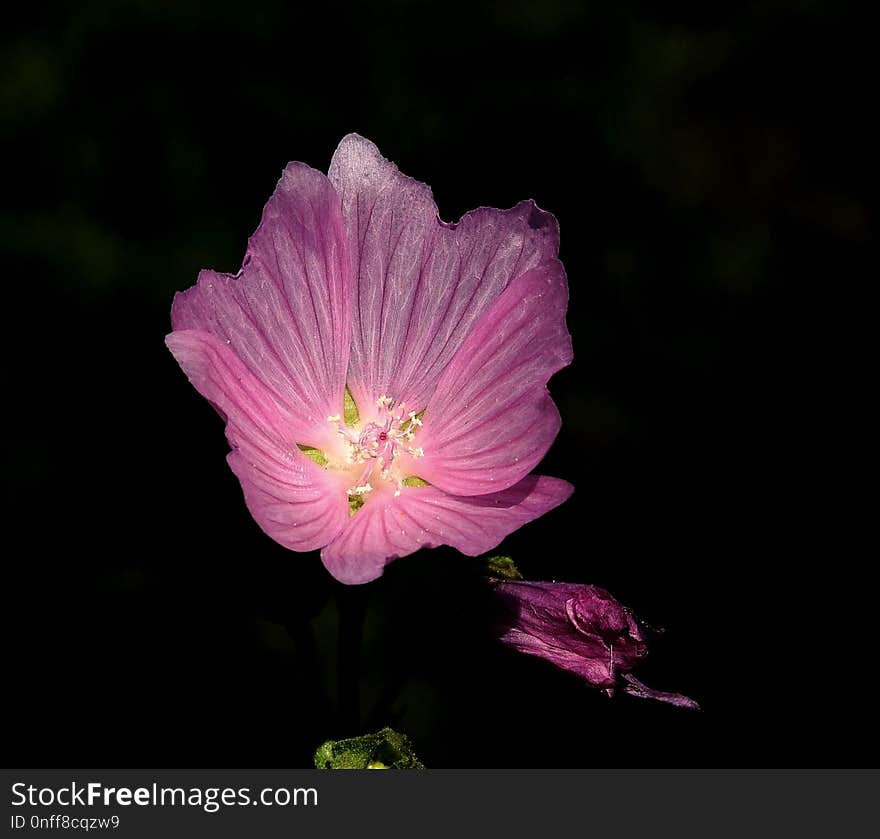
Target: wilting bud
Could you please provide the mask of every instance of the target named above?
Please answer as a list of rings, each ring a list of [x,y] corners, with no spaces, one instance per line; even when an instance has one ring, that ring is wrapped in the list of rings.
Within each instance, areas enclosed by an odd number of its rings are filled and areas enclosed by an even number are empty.
[[[517,651],[547,659],[559,667],[577,674],[594,686],[612,695],[616,688],[634,696],[654,699],[681,707],[697,709],[698,703],[682,695],[652,690],[633,677],[630,671],[648,652],[641,622],[605,590],[592,585],[495,579],[491,581],[503,608],[504,616],[499,627],[500,640]]]

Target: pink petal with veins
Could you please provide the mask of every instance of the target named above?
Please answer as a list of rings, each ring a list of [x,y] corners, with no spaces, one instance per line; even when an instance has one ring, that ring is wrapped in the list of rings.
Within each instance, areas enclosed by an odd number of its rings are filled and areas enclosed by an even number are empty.
[[[287,166],[273,195],[265,207],[261,224],[250,240],[242,269],[235,276],[206,270],[200,273],[197,285],[175,297],[172,313],[173,330],[196,329],[211,333],[228,344],[252,374],[272,393],[295,441],[322,448],[333,438],[325,419],[342,408],[351,332],[348,265],[341,211],[335,191],[324,175],[298,162]]]
[[[315,550],[330,541],[349,521],[347,498],[336,477],[301,454],[287,436],[287,422],[269,391],[247,368],[228,346],[212,335],[194,329],[172,332],[165,342],[196,389],[217,408],[226,419],[226,435],[232,449],[227,459],[241,483],[247,506],[255,520],[266,533],[284,546],[297,551]]]
[[[379,396],[390,395],[418,411],[424,408],[443,372],[482,315],[513,279],[558,254],[558,226],[554,217],[527,200],[508,210],[481,208],[468,213],[456,225],[441,222],[429,187],[404,175],[367,139],[354,134],[343,139],[333,157],[328,177],[339,193],[347,230],[351,265],[354,324],[348,384],[360,409],[369,411]]]
[[[560,262],[553,260],[514,280],[483,316],[444,372],[424,414],[424,428],[417,443],[426,454],[416,465],[418,475],[449,493],[473,495],[501,490],[518,482],[540,462],[559,430],[560,417],[545,385],[554,372],[571,362],[571,341],[564,321],[568,295],[565,275]]]
[[[567,499],[574,488],[560,479],[532,475],[502,492],[476,497],[453,496],[431,486],[406,488],[398,497],[390,490],[384,490],[368,500],[339,536],[322,551],[322,561],[335,578],[348,583],[366,582],[379,576],[387,562],[407,555],[422,547],[449,545],[470,556],[475,556],[492,549],[512,531],[553,509]]]

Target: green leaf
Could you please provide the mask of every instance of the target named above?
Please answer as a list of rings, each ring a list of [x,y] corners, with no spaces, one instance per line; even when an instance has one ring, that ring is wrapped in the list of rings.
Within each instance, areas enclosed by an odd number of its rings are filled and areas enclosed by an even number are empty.
[[[406,736],[387,727],[374,733],[338,741],[327,741],[316,750],[314,757],[315,767],[321,769],[425,769],[424,765],[417,759],[410,742]]]
[[[490,577],[511,580],[522,580],[523,576],[518,570],[510,557],[502,556],[496,556],[486,560],[487,572]]]
[[[344,421],[347,426],[351,427],[356,426],[359,422],[359,413],[354,400],[348,388],[346,386],[344,396]]]
[[[320,450],[316,448],[300,444],[298,444],[298,448],[308,457],[321,467],[326,467],[328,461],[326,455]]]

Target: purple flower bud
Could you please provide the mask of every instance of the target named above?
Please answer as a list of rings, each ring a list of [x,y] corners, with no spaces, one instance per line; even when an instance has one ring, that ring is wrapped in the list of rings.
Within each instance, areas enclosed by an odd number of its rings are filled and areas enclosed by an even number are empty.
[[[575,673],[610,696],[619,688],[630,695],[662,701],[681,707],[699,709],[696,702],[682,695],[651,690],[629,673],[647,653],[646,626],[606,591],[596,586],[566,583],[493,580],[492,583],[506,615],[499,629],[501,642],[520,652],[549,660],[558,667]]]

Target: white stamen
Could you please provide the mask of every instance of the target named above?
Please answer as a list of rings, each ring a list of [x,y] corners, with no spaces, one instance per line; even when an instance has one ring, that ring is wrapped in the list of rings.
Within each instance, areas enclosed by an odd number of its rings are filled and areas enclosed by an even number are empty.
[[[358,428],[347,428],[340,420],[340,416],[328,417],[328,421],[336,423],[338,432],[348,443],[346,457],[347,463],[363,465],[354,486],[347,490],[348,497],[364,497],[374,489],[369,482],[371,477],[380,476],[382,480],[396,486],[394,490],[394,497],[399,497],[405,485],[400,470],[395,461],[403,452],[415,458],[425,457],[422,447],[415,448],[411,445],[415,438],[417,430],[423,423],[414,410],[407,412],[405,402],[395,404],[395,399],[382,393],[376,400],[378,411],[375,418]]]

